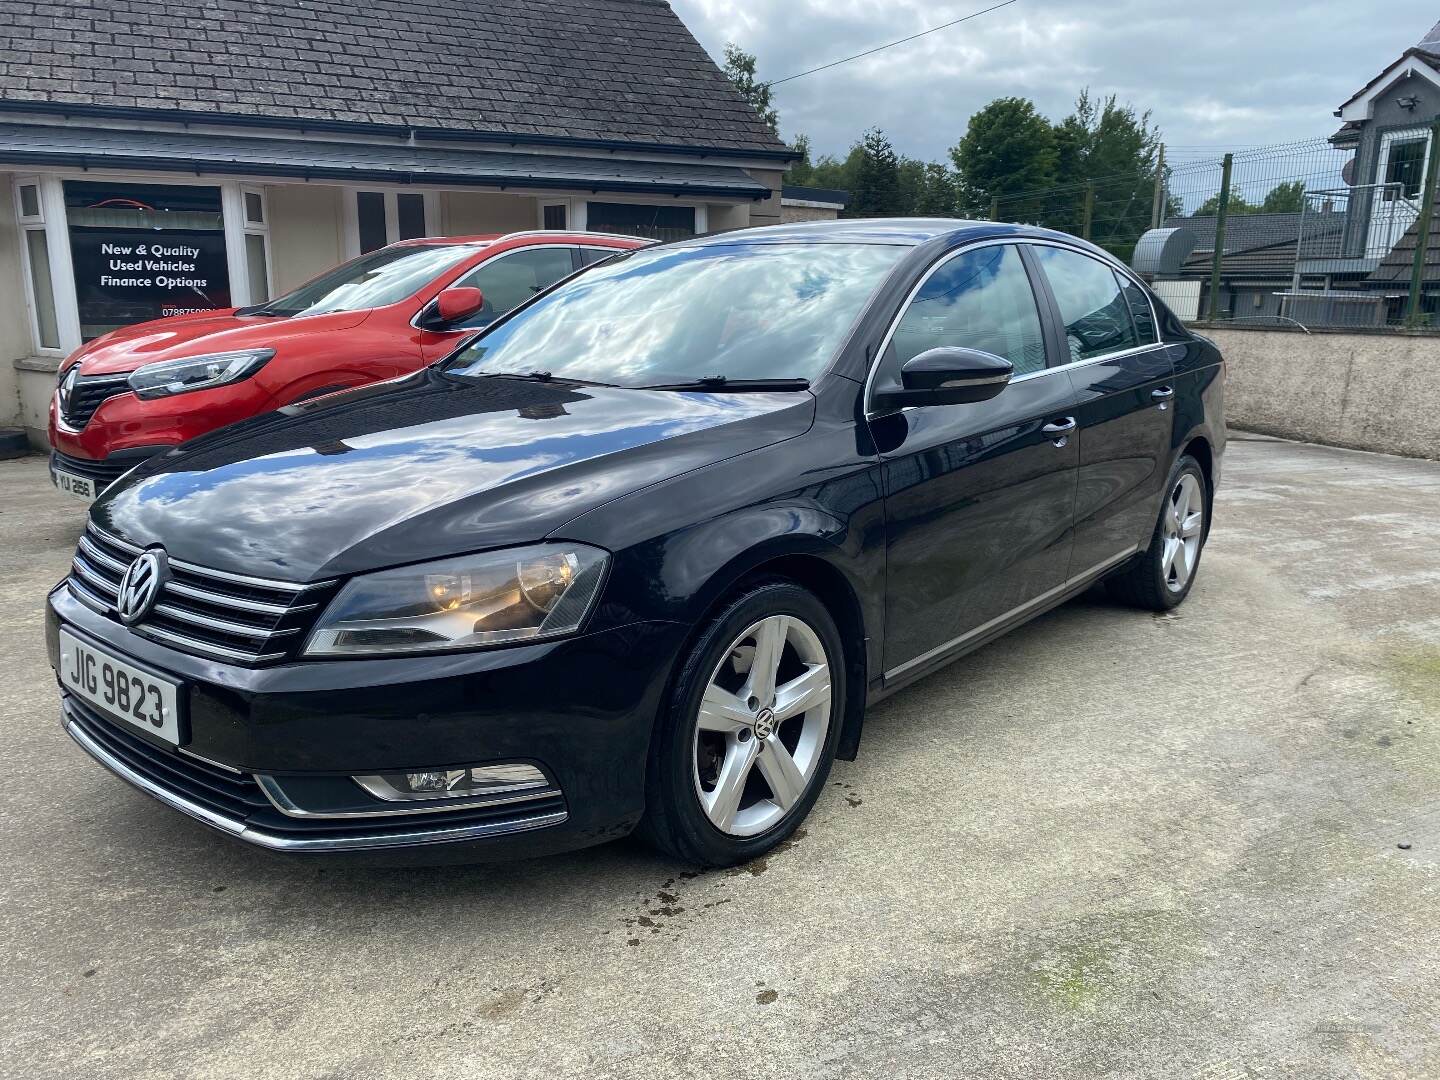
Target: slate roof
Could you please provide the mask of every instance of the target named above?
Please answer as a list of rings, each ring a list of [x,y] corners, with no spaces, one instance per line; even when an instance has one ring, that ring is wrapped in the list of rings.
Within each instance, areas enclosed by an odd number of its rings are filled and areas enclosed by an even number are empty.
[[[1291,276],[1295,269],[1302,214],[1292,213],[1228,214],[1221,273],[1224,277]],[[1216,219],[1213,215],[1185,217],[1171,217],[1164,222],[1164,228],[1185,228],[1196,236],[1196,246],[1183,264],[1181,274],[1210,274],[1213,262]],[[1344,214],[1305,214],[1305,238],[1307,250],[1331,237],[1338,237],[1344,228]]]
[[[1418,217],[1383,258],[1378,267],[1368,276],[1367,281],[1385,284],[1394,283],[1409,283],[1412,278],[1416,247],[1420,233],[1420,221]],[[1423,280],[1430,283],[1440,280],[1440,193],[1436,195],[1436,212],[1432,213],[1424,265]]]
[[[525,188],[579,188],[594,191],[633,191],[762,199],[771,191],[736,165],[685,161],[638,161],[612,156],[577,156],[453,148],[429,148],[293,138],[231,138],[210,134],[0,123],[0,161],[26,166],[51,165],[335,179],[387,183],[420,183]]]
[[[313,120],[576,139],[777,152],[786,151],[663,0],[63,0],[0,0],[0,99],[182,113]]]

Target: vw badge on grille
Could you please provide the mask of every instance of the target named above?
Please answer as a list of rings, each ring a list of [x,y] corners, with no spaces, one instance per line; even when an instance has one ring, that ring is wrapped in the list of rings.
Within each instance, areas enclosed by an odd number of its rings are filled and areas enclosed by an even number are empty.
[[[168,570],[166,557],[162,549],[152,549],[144,552],[133,561],[120,581],[117,600],[117,612],[121,621],[127,625],[133,625],[150,613],[157,599]]]

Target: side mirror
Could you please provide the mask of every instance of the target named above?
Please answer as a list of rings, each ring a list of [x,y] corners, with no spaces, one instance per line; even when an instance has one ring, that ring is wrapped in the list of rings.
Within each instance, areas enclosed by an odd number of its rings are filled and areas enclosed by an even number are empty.
[[[939,347],[920,353],[905,363],[900,370],[901,387],[877,390],[875,404],[887,409],[915,406],[930,406],[975,403],[991,399],[1003,390],[1014,374],[1013,364],[1003,358],[980,350],[956,347]]]
[[[466,286],[457,286],[443,289],[436,298],[436,321],[441,324],[449,324],[465,318],[481,310],[485,304],[482,291],[478,288]]]

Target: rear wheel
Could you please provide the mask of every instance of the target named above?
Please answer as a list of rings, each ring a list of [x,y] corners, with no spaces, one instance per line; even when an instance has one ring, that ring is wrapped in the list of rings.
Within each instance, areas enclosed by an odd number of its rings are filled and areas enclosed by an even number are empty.
[[[1147,552],[1123,571],[1107,580],[1107,587],[1115,598],[1137,607],[1158,611],[1170,610],[1183,602],[1193,585],[1207,534],[1208,491],[1203,470],[1195,459],[1187,455],[1180,458],[1171,474],[1166,496]]]
[[[791,835],[815,802],[831,767],[844,705],[843,652],[837,628],[826,608],[813,594],[787,581],[757,585],[730,603],[710,622],[686,656],[666,715],[662,717],[652,751],[647,787],[647,815],[641,829],[654,844],[679,859],[711,865],[730,865],[760,856]]]

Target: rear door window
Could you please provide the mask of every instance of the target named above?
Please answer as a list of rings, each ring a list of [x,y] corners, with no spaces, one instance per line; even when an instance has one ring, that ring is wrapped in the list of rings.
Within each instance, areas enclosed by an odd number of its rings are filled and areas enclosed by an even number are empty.
[[[1139,342],[1128,299],[1111,267],[1096,259],[1064,248],[1037,245],[1032,248],[1042,266],[1059,309],[1071,362],[1087,360],[1137,347]]]
[[[1116,270],[1115,275],[1120,285],[1133,319],[1139,344],[1143,346],[1158,343],[1158,335],[1154,313],[1147,292],[1134,281]]]

